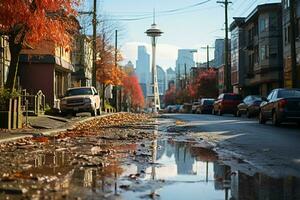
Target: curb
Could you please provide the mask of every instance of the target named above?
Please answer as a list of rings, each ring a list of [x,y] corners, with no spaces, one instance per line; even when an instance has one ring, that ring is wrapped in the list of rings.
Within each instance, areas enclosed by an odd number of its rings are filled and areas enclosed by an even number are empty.
[[[54,136],[59,133],[62,132],[67,131],[71,129],[73,129],[81,123],[84,123],[93,120],[98,119],[109,116],[117,114],[120,114],[118,113],[112,113],[108,114],[103,114],[99,116],[86,118],[82,120],[74,122],[74,123],[69,122],[70,124],[63,128],[58,128],[50,130],[40,131],[37,133],[27,133],[27,135],[26,136],[25,132],[23,136],[17,136],[15,137],[13,136],[9,138],[0,139],[0,143],[10,142],[21,139],[30,138],[34,137],[34,135],[38,134],[46,136]],[[21,132],[20,134],[22,134]]]

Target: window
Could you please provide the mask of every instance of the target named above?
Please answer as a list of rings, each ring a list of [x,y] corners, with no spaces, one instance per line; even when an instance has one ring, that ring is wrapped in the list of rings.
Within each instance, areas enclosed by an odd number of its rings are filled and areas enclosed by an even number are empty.
[[[267,99],[270,100],[271,100],[274,93],[274,91],[273,91],[268,95]]]
[[[262,45],[260,49],[260,59],[261,61],[266,59],[269,58],[269,46],[267,45]]]
[[[285,9],[289,8],[290,6],[290,0],[284,0],[283,3],[285,5],[283,5]]]
[[[261,18],[259,22],[259,28],[260,32],[262,32],[267,31],[269,26],[269,22],[268,18],[264,17],[265,18]]]

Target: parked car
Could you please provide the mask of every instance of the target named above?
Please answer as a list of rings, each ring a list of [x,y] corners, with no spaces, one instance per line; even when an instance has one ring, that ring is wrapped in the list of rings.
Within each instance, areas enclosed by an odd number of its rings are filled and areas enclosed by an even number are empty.
[[[182,113],[191,113],[192,108],[192,104],[186,103],[184,103],[184,104],[180,106],[179,112]]]
[[[180,110],[181,105],[175,105],[172,107],[172,111],[170,112],[174,113],[178,113]]]
[[[208,113],[212,113],[213,107],[213,105],[215,101],[214,99],[213,99],[204,98],[202,99],[201,100],[199,107],[198,107],[196,112],[200,114]]]
[[[193,102],[191,111],[193,114],[196,113],[197,110],[200,105],[200,102]]]
[[[66,114],[70,113],[75,114],[79,112],[90,112],[92,116],[96,116],[100,111],[101,107],[100,102],[100,98],[97,91],[94,87],[78,87],[74,88],[69,88],[66,92],[65,96],[61,99],[60,104],[60,109],[62,113],[62,114]]]
[[[260,107],[260,105],[262,102],[262,97],[257,95],[249,95],[243,99],[242,103],[240,103],[237,107],[237,114],[235,114],[239,117],[244,114],[249,118],[253,116],[258,116]]]
[[[219,95],[218,99],[215,102],[213,106],[212,114],[216,115],[217,114],[221,116],[221,115],[226,114],[232,114],[236,115],[237,113],[237,105],[241,103],[242,99],[243,98],[239,95],[234,93],[224,93],[220,95]]]
[[[296,122],[300,123],[300,89],[274,89],[268,96],[266,100],[264,97],[263,101],[260,106],[259,121],[259,123],[264,124],[266,123],[266,121],[271,119],[273,125],[279,125],[283,122]]]
[[[164,110],[165,113],[171,113],[173,108],[174,108],[175,105],[168,105]]]

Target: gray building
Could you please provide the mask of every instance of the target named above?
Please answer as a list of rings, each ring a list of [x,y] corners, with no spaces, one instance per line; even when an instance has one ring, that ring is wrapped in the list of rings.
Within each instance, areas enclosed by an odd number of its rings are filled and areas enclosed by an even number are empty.
[[[222,39],[216,39],[215,42],[214,59],[214,64],[216,68],[220,67],[220,66],[224,65],[224,60],[225,48],[224,41],[226,40]]]
[[[244,19],[239,18],[232,23],[230,29],[232,37],[231,64],[231,81],[234,88],[234,92],[246,94],[259,94],[265,96],[273,89],[282,86],[282,73],[283,67],[282,60],[282,42],[281,3],[273,3],[271,4],[265,4],[257,6],[250,14],[249,16]]]
[[[194,49],[179,49],[178,52],[178,54],[176,62],[176,66],[175,71],[177,76],[184,77],[186,71],[188,73],[192,67],[195,67],[194,54],[194,53],[198,51]]]
[[[292,77],[291,58],[291,42],[290,33],[291,35],[290,14],[289,10],[290,8],[290,1],[288,0],[282,0],[282,24],[283,30],[282,28],[283,34],[283,54],[284,76],[284,87],[291,88],[292,86]],[[300,35],[300,2],[299,0],[295,0],[295,6],[294,6],[296,10],[295,23],[296,23],[295,27],[296,31],[295,30],[296,44],[296,56],[297,70],[298,74],[297,76],[298,84],[300,84],[299,82],[300,78],[300,39],[299,41]]]
[[[139,79],[139,83],[144,83],[148,84],[150,81],[150,55],[148,54],[145,46],[138,46],[138,52],[136,64],[136,75],[137,75]]]
[[[157,79],[158,83],[159,95],[164,95],[167,88],[167,79],[166,74],[162,67],[161,67],[157,65]]]
[[[224,65],[225,63],[225,56],[224,58],[225,52],[225,40],[223,39],[216,39],[215,42],[214,54],[214,58],[213,62],[214,60],[213,66],[214,68],[218,68]],[[230,49],[231,44],[231,40],[229,38],[228,43]]]
[[[174,84],[176,81],[176,74],[175,70],[171,69],[173,68],[168,68],[166,71],[167,82],[168,88],[166,89],[171,89],[169,88],[170,84]]]

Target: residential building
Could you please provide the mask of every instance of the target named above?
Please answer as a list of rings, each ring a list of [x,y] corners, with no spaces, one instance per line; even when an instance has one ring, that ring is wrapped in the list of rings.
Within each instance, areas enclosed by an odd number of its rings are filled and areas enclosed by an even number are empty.
[[[136,64],[136,75],[137,75],[139,79],[139,83],[149,83],[150,81],[151,76],[150,71],[150,55],[148,54],[145,46],[138,46],[138,52]]]
[[[78,35],[75,40],[74,49],[73,47],[72,54],[72,62],[74,66],[75,71],[73,72],[72,73],[72,78],[71,76],[72,82],[72,87],[87,86],[91,86],[92,82],[92,77],[93,59],[93,55],[92,40],[88,36],[82,35]]]
[[[8,69],[8,68],[10,64],[11,57],[9,47],[8,40],[6,36],[0,36],[0,88],[3,87],[7,79]]]
[[[71,51],[62,47],[56,46],[53,42],[49,41],[42,41],[38,46],[33,49],[26,48],[21,51],[20,60],[20,69],[19,71],[20,83],[23,89],[32,94],[36,94],[40,89],[45,95],[47,104],[52,107],[58,107],[58,99],[63,96],[65,92],[71,85],[71,73],[74,72],[74,68],[71,62]]]
[[[245,85],[245,80],[247,75],[245,74],[246,72],[245,67],[246,69],[245,58],[245,37],[244,28],[243,26],[245,22],[245,18],[240,18],[236,17],[238,18],[234,18],[234,20],[230,26],[231,38],[231,46],[230,44],[231,52],[230,61],[231,71],[228,73],[231,73],[231,83],[233,88],[233,92],[236,93],[240,93],[242,92],[238,89],[241,88]],[[219,71],[219,76],[223,77],[219,82],[219,88],[220,92],[225,90],[224,85],[224,63]]]
[[[204,63],[196,63],[196,67],[198,68],[207,69],[207,62],[202,62]],[[212,68],[216,68],[215,61],[214,60],[210,60],[209,63],[209,67]]]
[[[244,19],[238,18],[232,23],[230,29],[232,37],[231,64],[231,82],[234,88],[234,92],[246,95],[251,94],[259,94],[265,96],[273,89],[282,86],[282,73],[283,69],[282,58],[282,38],[281,3],[273,3],[271,4],[267,4],[259,5],[251,12],[249,16]]]
[[[291,88],[292,86],[292,78],[291,57],[291,40],[290,33],[291,35],[290,14],[290,1],[288,0],[282,0],[282,24],[283,30],[282,28],[283,34],[283,54],[284,76],[284,87]],[[296,16],[295,17],[295,26],[296,32],[295,30],[296,44],[295,42],[296,48],[296,57],[297,71],[297,75],[298,85],[300,85],[300,39],[300,1],[296,0],[295,3]]]
[[[179,49],[178,52],[178,54],[176,62],[176,66],[175,70],[177,79],[177,87],[179,87],[179,83],[182,78],[186,78],[186,77],[189,73],[191,68],[194,67],[195,67],[194,54],[194,53],[198,51],[195,49]]]

